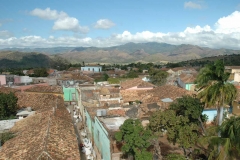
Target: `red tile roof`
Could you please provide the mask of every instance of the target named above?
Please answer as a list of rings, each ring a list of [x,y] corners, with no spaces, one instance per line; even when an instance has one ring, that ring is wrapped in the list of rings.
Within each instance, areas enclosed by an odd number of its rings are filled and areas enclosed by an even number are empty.
[[[16,125],[10,130],[16,134],[17,136],[9,140],[4,144],[0,152],[1,158],[4,159],[15,159],[13,160],[22,159],[26,160],[41,159],[46,159],[46,158],[58,160],[65,159],[80,160],[80,156],[78,148],[78,145],[74,129],[70,115],[66,109],[65,105],[62,98],[58,100],[58,106],[54,112],[52,108],[48,110],[39,112],[20,121],[16,123]]]
[[[182,81],[185,83],[194,83],[195,79],[196,81],[197,74],[196,73],[192,74],[184,74],[184,73],[179,76],[179,77],[181,80]]]
[[[25,92],[35,92],[50,93],[61,93],[61,94],[63,93],[62,88],[63,87],[57,86],[34,86],[30,88],[25,90]]]
[[[146,82],[139,78],[134,78],[136,79],[127,80],[123,82],[121,82],[121,89],[127,89],[137,86],[139,88],[150,87],[154,87],[156,86],[148,82]]]

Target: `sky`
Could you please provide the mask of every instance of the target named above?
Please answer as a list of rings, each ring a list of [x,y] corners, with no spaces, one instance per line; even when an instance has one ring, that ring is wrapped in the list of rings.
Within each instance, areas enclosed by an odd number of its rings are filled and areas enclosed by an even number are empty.
[[[166,43],[178,45],[181,44],[188,44],[197,45],[202,47],[236,49],[240,49],[240,0],[221,1],[217,0],[155,0],[20,0],[1,0],[0,7],[0,48],[18,47],[23,48],[72,47],[87,47],[91,46],[100,47],[106,47],[124,44],[131,42],[137,43],[152,42]]]

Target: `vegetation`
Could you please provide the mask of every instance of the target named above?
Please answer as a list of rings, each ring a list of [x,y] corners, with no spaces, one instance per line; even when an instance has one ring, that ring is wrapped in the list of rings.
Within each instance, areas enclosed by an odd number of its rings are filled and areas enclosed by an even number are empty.
[[[151,82],[155,85],[160,86],[165,84],[167,80],[168,74],[167,72],[159,70],[153,69],[151,69],[149,73],[149,77]]]
[[[199,131],[200,125],[204,128],[203,126],[201,117],[203,109],[203,106],[199,99],[188,96],[185,96],[182,98],[177,99],[177,101],[171,104],[168,110],[155,112],[150,118],[149,128],[157,135],[162,135],[166,134],[167,138],[170,143],[177,144],[183,149],[185,156],[189,156],[192,152],[191,148],[193,148],[198,140],[198,138],[202,135]],[[189,153],[186,152],[188,151]]]
[[[5,142],[14,137],[14,133],[10,132],[2,132],[4,133],[0,133],[0,146],[4,144]]]
[[[18,100],[16,96],[12,93],[12,92],[8,94],[2,93],[0,93],[0,120],[8,119],[9,118],[16,115],[17,107],[17,100]]]
[[[102,74],[100,78],[95,79],[95,82],[107,81],[109,77],[105,72],[104,74]]]
[[[152,160],[152,153],[147,150],[150,146],[151,145],[150,141],[152,137],[152,134],[150,130],[144,128],[141,123],[140,120],[127,119],[124,123],[120,128],[120,131],[115,134],[115,137],[118,142],[122,142],[123,144],[122,149],[121,147],[122,152],[130,156],[134,156],[136,160]]]
[[[35,68],[34,70],[34,74],[28,76],[35,77],[47,77],[48,75],[47,69],[45,68]]]
[[[205,67],[201,69],[196,80],[197,86],[200,92],[199,92],[198,96],[205,104],[207,106],[211,107],[217,105],[218,109],[218,125],[221,125],[223,118],[223,112],[224,106],[225,104],[229,104],[235,99],[237,92],[236,87],[232,84],[227,82],[228,78],[229,80],[230,73],[226,72],[225,73],[224,65],[222,61],[217,61],[213,64],[210,64]]]
[[[120,79],[118,78],[108,78],[108,82],[111,84],[120,84]]]

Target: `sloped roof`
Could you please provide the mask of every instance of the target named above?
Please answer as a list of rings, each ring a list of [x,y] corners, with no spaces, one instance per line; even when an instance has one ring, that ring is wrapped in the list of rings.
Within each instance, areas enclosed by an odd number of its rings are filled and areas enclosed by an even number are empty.
[[[164,85],[147,91],[149,95],[153,95],[143,99],[143,102],[148,103],[159,102],[162,100],[160,99],[169,98],[171,99],[174,100],[177,98],[181,97],[185,95],[191,95],[195,94],[195,92],[186,90],[182,88],[176,86],[170,85]]]
[[[100,95],[110,95],[110,92],[108,88],[104,87],[103,86],[100,90]]]
[[[4,93],[8,94],[12,92],[13,93],[19,92],[19,90],[13,88],[7,87],[0,87],[0,93]]]
[[[32,94],[25,93],[19,92],[21,93],[17,93],[18,102],[17,103],[20,108],[30,107],[34,110],[43,110],[54,107],[56,102],[56,101],[58,97],[54,95],[50,94],[36,94],[32,93]]]
[[[123,81],[125,82],[121,82],[121,85],[120,83],[122,89],[127,89],[137,86],[138,88],[145,87],[155,87],[155,85],[151,84],[151,83],[143,81],[141,78],[134,78],[134,79]]]
[[[42,112],[37,112],[37,113],[22,120],[16,123],[16,125],[10,130],[16,134],[16,137],[9,140],[4,144],[0,152],[1,158],[6,159],[19,159],[30,160],[39,158],[44,159],[48,157],[55,160],[65,159],[69,159],[80,160],[80,156],[78,148],[78,145],[70,115],[64,106],[63,99],[58,99],[58,106],[54,113],[52,108]]]
[[[30,88],[25,90],[25,92],[36,92],[51,93],[61,93],[61,94],[63,93],[62,88],[63,87],[58,86],[34,86]]]
[[[196,73],[188,74],[184,74],[184,73],[180,75],[179,78],[185,83],[192,83],[196,80],[197,74]]]

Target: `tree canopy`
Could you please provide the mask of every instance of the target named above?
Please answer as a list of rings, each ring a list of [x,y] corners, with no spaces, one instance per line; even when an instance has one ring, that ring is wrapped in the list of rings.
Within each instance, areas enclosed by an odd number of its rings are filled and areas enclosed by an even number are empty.
[[[152,137],[152,134],[150,130],[144,128],[141,123],[140,120],[129,119],[128,118],[120,128],[120,131],[115,134],[115,137],[118,142],[122,142],[123,144],[122,148],[121,149],[125,154],[134,156],[136,160],[152,160],[152,155],[151,153],[147,151],[148,147],[151,145],[150,141]]]
[[[230,73],[226,72],[224,66],[223,62],[218,60],[214,64],[210,64],[203,68],[198,75],[196,80],[197,86],[200,92],[199,91],[198,97],[204,102],[206,106],[210,106],[211,107],[217,105],[218,109],[218,124],[221,125],[223,116],[223,108],[224,104],[230,104],[236,97],[237,91],[234,85],[230,83],[228,83],[228,78],[229,80]]]
[[[16,115],[17,107],[17,100],[18,100],[16,96],[12,93],[12,92],[8,94],[2,93],[0,93],[0,120],[7,119],[11,117],[11,116],[15,116]]]
[[[151,82],[155,85],[160,86],[165,84],[167,80],[168,74],[167,72],[159,70],[153,69],[151,69],[149,73],[149,77]]]

